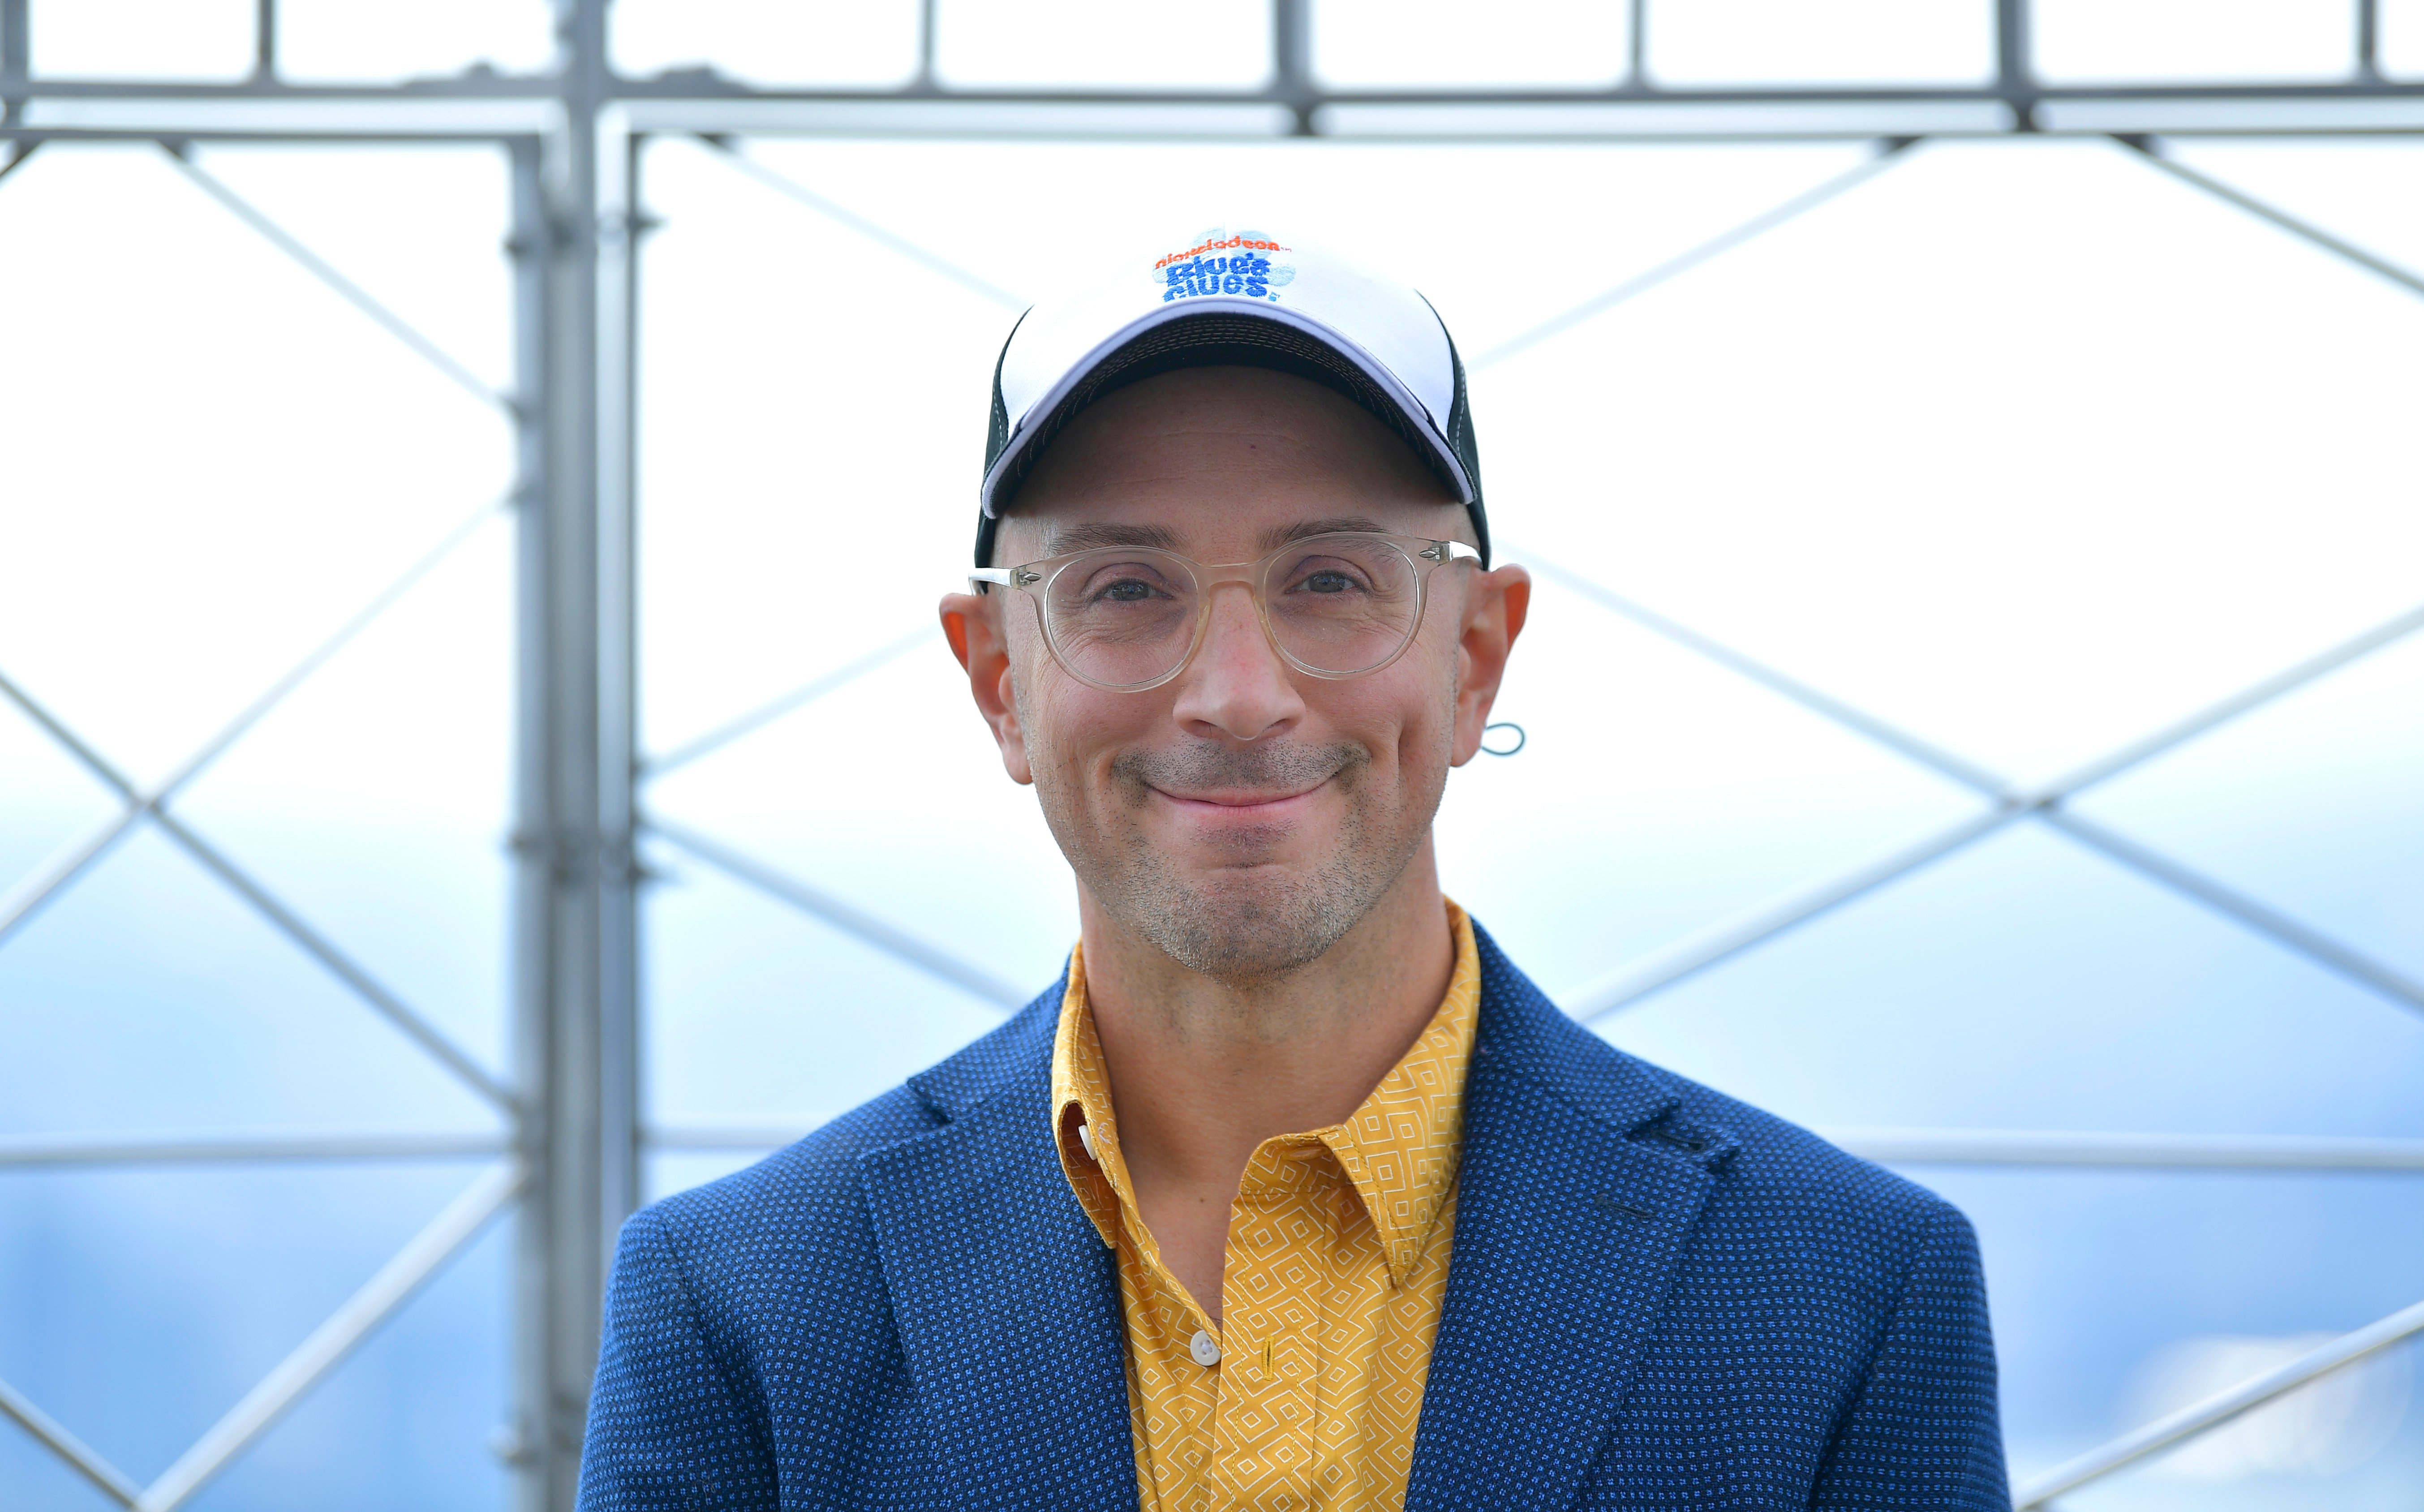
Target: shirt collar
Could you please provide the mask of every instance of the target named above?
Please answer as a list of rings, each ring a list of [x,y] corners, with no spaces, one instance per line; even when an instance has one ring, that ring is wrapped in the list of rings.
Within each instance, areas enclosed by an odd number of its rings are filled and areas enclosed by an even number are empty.
[[[1434,1018],[1346,1122],[1281,1139],[1319,1142],[1332,1151],[1380,1237],[1393,1282],[1402,1286],[1427,1250],[1452,1193],[1460,1156],[1464,1086],[1478,1018],[1480,963],[1470,916],[1451,900],[1445,904],[1457,950],[1449,984]],[[1056,1141],[1068,1183],[1106,1244],[1113,1245],[1118,1228],[1133,1220],[1133,1194],[1120,1149],[1106,1065],[1086,994],[1081,948],[1073,951],[1055,1039],[1051,1090]]]

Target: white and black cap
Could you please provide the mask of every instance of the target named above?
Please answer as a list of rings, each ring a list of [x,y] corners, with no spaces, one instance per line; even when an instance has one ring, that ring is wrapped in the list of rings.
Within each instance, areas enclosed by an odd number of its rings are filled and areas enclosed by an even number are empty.
[[[996,525],[1049,444],[1086,406],[1122,386],[1179,368],[1229,364],[1272,368],[1319,382],[1357,402],[1402,439],[1468,509],[1485,566],[1490,546],[1463,368],[1452,340],[1432,306],[1417,292],[1301,242],[1256,230],[1215,229],[1137,255],[1133,272],[1030,309],[1014,326],[996,368],[975,564],[989,566]]]

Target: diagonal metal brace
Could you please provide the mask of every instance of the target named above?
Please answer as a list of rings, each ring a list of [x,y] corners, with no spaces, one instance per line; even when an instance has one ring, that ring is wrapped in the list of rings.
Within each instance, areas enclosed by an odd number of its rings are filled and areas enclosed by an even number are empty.
[[[518,1100],[472,1058],[244,870],[162,807],[131,810],[148,814],[162,832],[212,872],[258,913],[491,1104],[507,1112],[518,1112]],[[62,876],[55,869],[19,904],[0,904],[0,936],[126,831],[121,823],[109,830],[101,846],[79,850],[76,866]],[[69,732],[67,736],[80,755],[88,755],[98,772],[123,793],[134,795],[124,777]],[[48,729],[65,730],[42,708],[1,677],[0,692],[8,694]]]
[[[939,632],[931,626],[892,641],[717,726],[667,752],[646,758],[639,765],[640,774],[652,779],[696,760],[859,678],[933,639]]]
[[[1527,350],[1827,202],[1882,172],[1923,138],[1895,137],[1880,141],[1874,155],[1864,162],[1479,354],[1466,364],[1469,372],[1479,372]]]
[[[1980,768],[1635,603],[1582,576],[1534,558],[1540,573],[1904,755],[1995,798],[1995,806],[1913,842],[1736,913],[1577,989],[1569,1011],[1587,1023],[1762,942],[2030,816],[2039,818],[2108,855],[2350,979],[2413,1007],[2423,1007],[2413,980],[2169,859],[2062,811],[2064,800],[2423,628],[2424,608],[2413,609],[2034,788],[2016,788]]]
[[[24,690],[0,673],[0,696],[10,701],[121,799],[125,808],[68,847],[49,866],[0,896],[0,941],[106,851],[141,818],[160,808],[338,652],[432,571],[505,505],[502,500],[475,511],[275,681],[160,782],[143,790]]]
[[[490,387],[467,366],[393,311],[215,177],[197,166],[182,144],[161,143],[164,151],[189,180],[334,292],[469,392],[510,417],[518,418],[520,410],[515,400]]]
[[[1007,1011],[1021,1008],[1033,995],[827,893],[687,828],[649,817],[644,820],[644,828],[730,877],[816,917],[925,972]]]
[[[2018,1488],[2014,1496],[2015,1512],[2028,1512],[2157,1452],[2220,1426],[2309,1382],[2424,1330],[2424,1302],[2420,1302],[2328,1343],[2296,1360],[2148,1424],[2053,1469]]]
[[[0,1381],[0,1416],[8,1417],[120,1505],[134,1508],[137,1504],[142,1488],[5,1381]]]
[[[511,1161],[493,1168],[453,1202],[267,1376],[132,1504],[140,1512],[174,1512],[247,1449],[464,1249],[520,1193],[528,1177],[520,1161]]]
[[[1013,312],[1024,313],[1032,302],[984,279],[981,276],[831,200],[751,158],[726,136],[701,133],[698,139],[749,177],[845,228]]]
[[[2424,277],[2168,156],[2160,139],[2149,135],[2122,134],[2113,138],[2161,171],[2415,294],[2424,295]]]

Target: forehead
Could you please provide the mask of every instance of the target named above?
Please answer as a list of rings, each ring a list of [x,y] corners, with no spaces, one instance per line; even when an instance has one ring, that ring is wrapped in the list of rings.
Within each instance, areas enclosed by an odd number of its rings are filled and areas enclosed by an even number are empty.
[[[1003,521],[1003,534],[1026,559],[1102,544],[1151,544],[1191,552],[1217,550],[1253,554],[1313,530],[1361,529],[1430,536],[1469,536],[1464,509],[1407,446],[1352,401],[1303,377],[1254,368],[1196,368],[1159,374],[1110,393],[1078,416],[1045,454]]]

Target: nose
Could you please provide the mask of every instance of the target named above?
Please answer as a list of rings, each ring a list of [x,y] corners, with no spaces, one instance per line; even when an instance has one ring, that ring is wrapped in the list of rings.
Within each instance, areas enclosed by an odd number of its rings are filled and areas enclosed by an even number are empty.
[[[1179,680],[1173,716],[1198,732],[1247,742],[1283,730],[1301,717],[1304,708],[1292,676],[1265,632],[1251,586],[1240,581],[1218,585],[1213,592],[1203,643]]]

